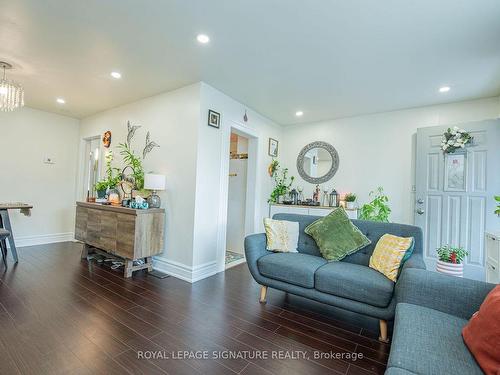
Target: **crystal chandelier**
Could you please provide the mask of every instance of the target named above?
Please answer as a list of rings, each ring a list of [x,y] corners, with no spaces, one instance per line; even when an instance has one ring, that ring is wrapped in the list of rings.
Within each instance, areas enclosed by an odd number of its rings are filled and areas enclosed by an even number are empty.
[[[22,86],[16,82],[12,81],[6,79],[6,70],[13,68],[10,64],[0,61],[0,69],[4,68],[3,69],[3,77],[0,81],[0,111],[5,111],[3,112],[11,111],[24,106],[24,90]]]

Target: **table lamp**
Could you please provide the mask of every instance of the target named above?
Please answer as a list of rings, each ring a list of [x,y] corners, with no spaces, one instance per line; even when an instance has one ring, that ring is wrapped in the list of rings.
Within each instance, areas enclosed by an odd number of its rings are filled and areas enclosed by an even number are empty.
[[[145,174],[144,184],[144,188],[152,191],[151,195],[147,199],[148,204],[150,208],[160,208],[161,204],[161,198],[157,195],[157,191],[161,190],[165,190],[166,179],[164,175],[154,174]]]

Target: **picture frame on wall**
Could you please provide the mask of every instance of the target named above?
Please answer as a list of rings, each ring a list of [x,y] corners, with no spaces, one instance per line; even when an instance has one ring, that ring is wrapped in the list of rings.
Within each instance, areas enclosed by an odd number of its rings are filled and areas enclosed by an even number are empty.
[[[278,141],[272,138],[269,138],[268,151],[269,156],[274,157],[278,157],[278,153],[279,143]]]
[[[467,188],[467,158],[466,153],[451,153],[445,155],[444,187],[444,191],[459,192],[466,192]]]
[[[212,110],[209,110],[208,117],[208,125],[215,128],[219,129],[220,127],[220,117],[221,117],[220,113],[217,112]]]

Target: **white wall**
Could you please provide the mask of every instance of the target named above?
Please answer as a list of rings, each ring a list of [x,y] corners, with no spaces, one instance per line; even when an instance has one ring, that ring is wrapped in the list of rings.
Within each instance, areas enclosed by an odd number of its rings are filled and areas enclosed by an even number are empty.
[[[221,149],[226,145],[229,154],[229,144],[230,128],[236,124],[258,134],[257,167],[257,181],[255,181],[258,206],[254,221],[260,226],[256,229],[261,230],[262,218],[266,216],[268,211],[267,199],[273,188],[273,182],[267,173],[267,167],[271,161],[271,157],[267,153],[268,138],[271,137],[280,141],[282,137],[282,128],[276,124],[209,85],[202,83],[198,145],[198,156],[196,186],[196,202],[194,250],[194,265],[201,267],[211,267],[218,260],[217,249],[221,246],[225,246],[218,237],[218,231],[221,218],[220,206],[225,204],[221,200],[220,192],[224,189],[221,185],[222,161],[227,161],[227,155],[222,155]],[[207,126],[207,118],[209,108],[221,113],[221,129],[217,129]],[[246,109],[249,122],[242,121]],[[249,163],[249,173],[251,172]]]
[[[0,112],[0,202],[24,202],[33,204],[32,217],[27,217],[16,211],[9,211],[17,246],[23,246],[56,241],[65,241],[73,239],[74,225],[74,211],[75,181],[77,161],[78,120],[71,118],[25,107],[13,112]],[[52,157],[56,164],[43,164],[44,157]]]
[[[142,126],[136,133],[133,143],[137,151],[142,153],[146,132],[151,131],[151,139],[159,144],[161,148],[155,148],[144,160],[144,171],[166,174],[166,191],[159,192],[166,215],[165,250],[161,256],[157,257],[157,263],[166,262],[178,268],[177,272],[189,274],[193,259],[193,240],[195,200],[196,170],[200,97],[200,84],[195,84],[174,91],[158,95],[96,114],[81,121],[80,139],[102,134],[107,130],[112,130],[112,150],[114,151],[116,164],[123,168],[123,164],[116,148],[119,143],[125,141],[127,133],[127,121]]]
[[[279,158],[283,165],[289,167],[292,174],[297,177],[297,185],[303,185],[305,197],[312,196],[313,186],[302,180],[298,175],[296,167],[296,158],[302,147],[311,142],[321,140],[332,144],[338,150],[340,161],[339,170],[332,180],[324,185],[330,188],[334,187],[340,192],[356,192],[361,203],[368,201],[368,192],[382,185],[390,198],[392,211],[391,220],[395,222],[413,223],[413,205],[414,197],[412,192],[415,170],[415,137],[417,128],[421,127],[454,124],[500,117],[500,97],[389,112],[292,126],[284,128],[282,146],[283,156]]]

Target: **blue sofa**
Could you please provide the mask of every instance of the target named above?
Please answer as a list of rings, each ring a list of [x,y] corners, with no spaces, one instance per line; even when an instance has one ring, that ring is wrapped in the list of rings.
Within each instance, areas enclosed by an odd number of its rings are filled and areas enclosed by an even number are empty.
[[[484,374],[464,343],[461,332],[474,312],[478,311],[481,304],[487,295],[496,285],[479,281],[459,278],[418,269],[408,269],[402,274],[397,283],[395,292],[397,304],[391,348],[386,375],[422,374],[451,375],[466,374],[470,375]]]
[[[405,262],[402,272],[410,268],[425,269],[422,253],[423,242],[421,229],[415,226],[357,220],[351,220],[373,243],[338,262],[328,262],[321,255],[314,239],[304,232],[305,227],[321,217],[292,214],[276,214],[273,218],[279,220],[295,221],[299,223],[299,233],[298,253],[276,253],[266,250],[266,237],[264,233],[251,235],[245,238],[245,251],[247,263],[253,277],[261,286],[260,302],[265,302],[268,287],[277,289],[317,301],[376,318],[380,320],[380,340],[387,343],[387,322],[394,319],[396,301],[394,297],[395,283],[377,271],[368,267],[370,257],[379,238],[386,233],[404,237],[414,237],[415,241],[413,255]]]

